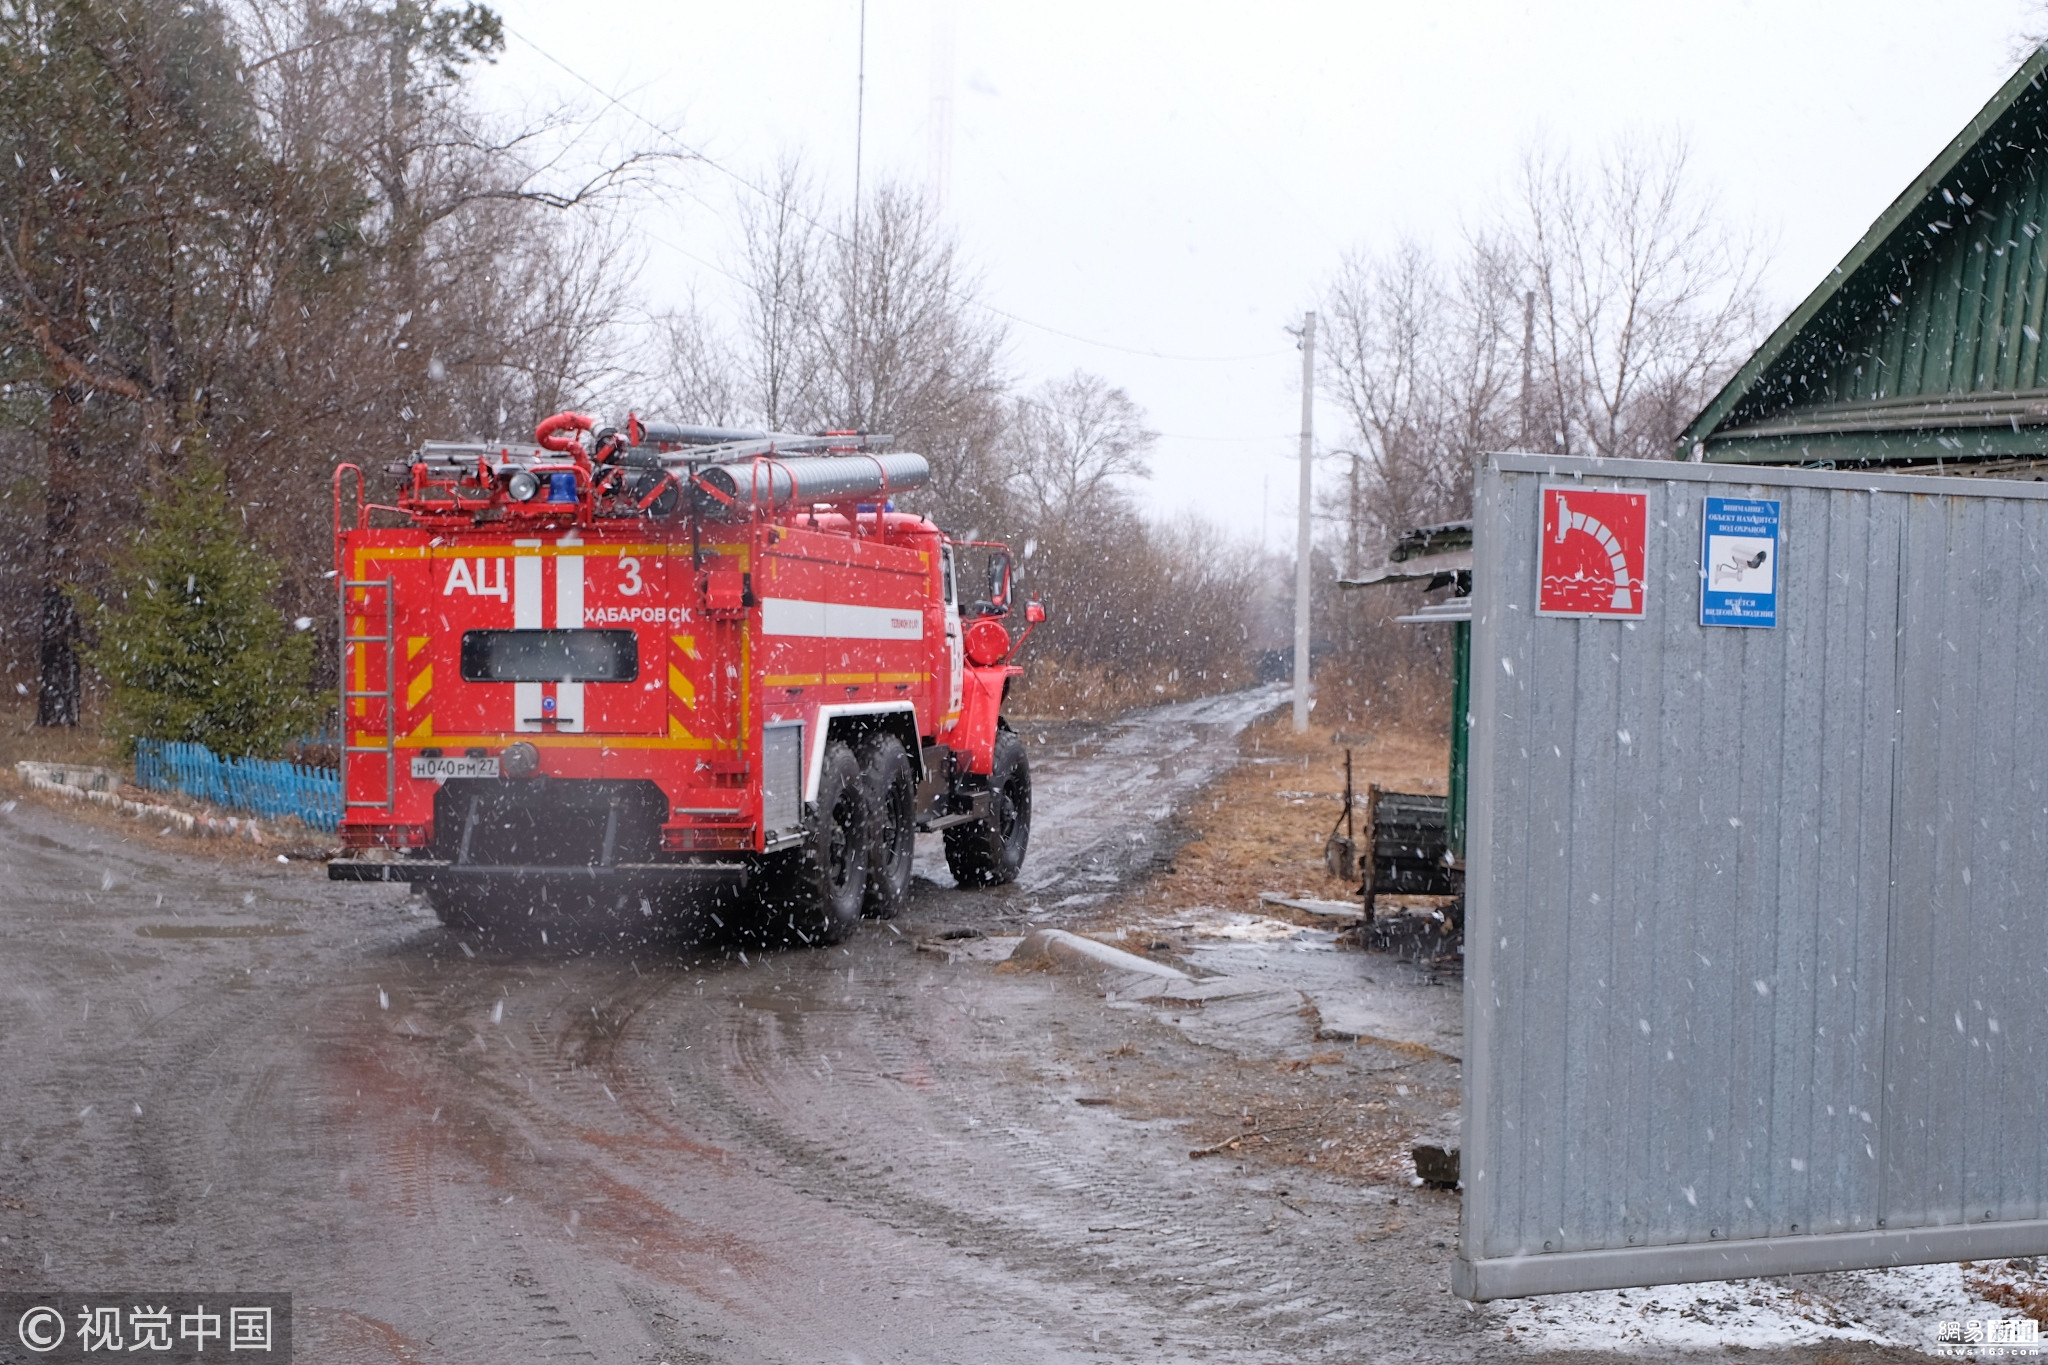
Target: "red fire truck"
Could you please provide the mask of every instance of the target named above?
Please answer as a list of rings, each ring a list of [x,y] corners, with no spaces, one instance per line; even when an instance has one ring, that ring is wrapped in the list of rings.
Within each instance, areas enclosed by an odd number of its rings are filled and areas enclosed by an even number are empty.
[[[929,480],[923,456],[879,450],[887,438],[737,431],[628,420],[612,428],[567,412],[541,422],[534,446],[434,443],[386,471],[399,485],[391,503],[370,503],[360,467],[335,472],[335,537],[341,609],[345,811],[333,879],[411,882],[450,924],[481,926],[538,913],[664,916],[703,910],[728,927],[816,944],[840,939],[863,915],[893,915],[910,890],[915,832],[943,831],[948,867],[963,886],[1014,880],[1029,843],[1032,787],[1024,747],[1001,715],[1018,647],[1045,613],[1029,602],[1021,636],[1011,636],[1012,558],[1002,545],[957,541],[891,500]]]

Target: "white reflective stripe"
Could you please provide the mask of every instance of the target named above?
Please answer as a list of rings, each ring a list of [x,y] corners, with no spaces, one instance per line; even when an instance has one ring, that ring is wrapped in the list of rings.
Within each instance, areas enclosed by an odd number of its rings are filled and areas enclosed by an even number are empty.
[[[824,751],[831,734],[833,723],[837,718],[905,713],[914,732],[916,726],[916,712],[913,703],[905,701],[882,703],[850,703],[819,706],[811,734],[807,767],[804,777],[803,800],[808,803],[818,800]],[[912,763],[922,779],[921,757],[912,757]]]
[[[822,636],[826,634],[825,603],[783,599],[769,598],[762,601],[762,631],[767,635]]]
[[[513,558],[513,624],[515,629],[539,629],[543,627],[543,569],[541,557],[522,554]],[[536,682],[518,682],[513,685],[514,730],[524,732],[542,731],[543,684]],[[515,547],[539,547],[539,540],[519,540],[514,542]]]
[[[923,637],[923,612],[917,607],[887,608],[789,599],[767,598],[762,601],[762,634],[769,635],[846,639],[917,640]]]
[[[515,629],[543,629],[542,559],[537,556],[516,556],[513,560],[513,625]],[[515,546],[540,546],[540,541],[514,541]]]
[[[514,730],[526,732],[537,732],[542,730],[543,684],[536,682],[515,682],[513,702],[514,710]]]
[[[579,554],[563,554],[554,558],[556,578],[555,609],[555,628],[560,629],[579,629],[585,625],[584,589],[586,560]],[[565,682],[557,685],[557,732],[577,733],[584,731],[584,683]],[[563,547],[581,545],[580,537],[570,533],[557,542]]]
[[[584,696],[585,684],[578,682],[557,683],[557,733],[581,733],[584,729]]]
[[[565,554],[555,558],[556,583],[555,610],[555,627],[559,629],[580,629],[585,623],[584,592],[584,575],[585,561],[582,556]],[[565,538],[559,543],[564,545],[581,544],[577,540]]]

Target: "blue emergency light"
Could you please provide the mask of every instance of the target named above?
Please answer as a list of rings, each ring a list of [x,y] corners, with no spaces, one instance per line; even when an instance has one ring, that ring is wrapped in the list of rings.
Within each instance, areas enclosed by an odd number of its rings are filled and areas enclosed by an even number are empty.
[[[549,475],[549,493],[547,501],[551,503],[572,503],[577,501],[576,475],[572,472],[556,472]]]

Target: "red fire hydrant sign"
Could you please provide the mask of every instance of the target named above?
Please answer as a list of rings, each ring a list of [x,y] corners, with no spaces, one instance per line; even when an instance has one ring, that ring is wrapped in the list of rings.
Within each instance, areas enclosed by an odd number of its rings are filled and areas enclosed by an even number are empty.
[[[1542,527],[1539,549],[1539,584],[1537,614],[1550,616],[1639,618],[1643,616],[1647,541],[1647,493],[1569,485],[1546,485],[1541,489]]]

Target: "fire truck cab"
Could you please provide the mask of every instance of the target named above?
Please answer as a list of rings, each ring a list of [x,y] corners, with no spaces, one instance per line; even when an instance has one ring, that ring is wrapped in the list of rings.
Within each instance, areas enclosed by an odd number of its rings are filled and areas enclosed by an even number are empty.
[[[1001,715],[1018,647],[1044,613],[1033,601],[1013,639],[1014,562],[1001,544],[959,542],[892,500],[930,477],[923,456],[876,450],[887,438],[714,430],[628,420],[612,428],[571,412],[541,422],[535,446],[433,443],[386,471],[399,485],[390,503],[369,502],[358,466],[335,472],[335,533],[341,621],[345,812],[331,878],[410,882],[450,925],[482,927],[532,915],[707,916],[726,928],[817,944],[840,939],[863,915],[891,916],[909,894],[915,833],[942,830],[949,868],[962,885],[996,885],[1016,878],[1029,842],[1032,786],[1023,745]]]

